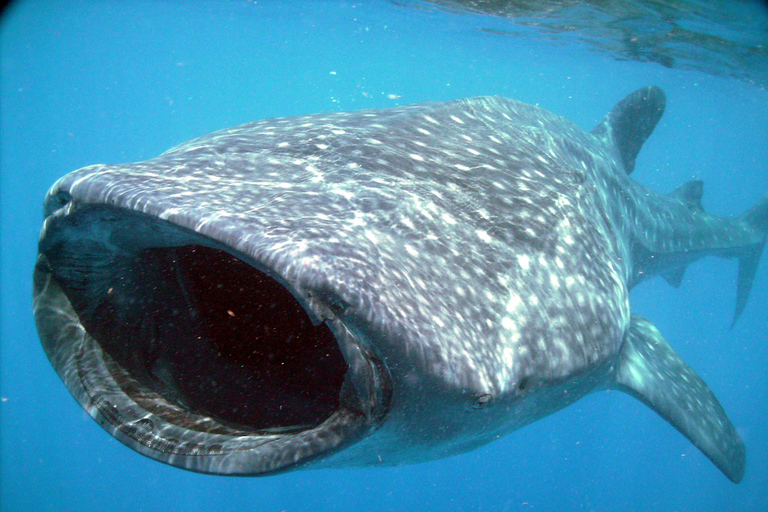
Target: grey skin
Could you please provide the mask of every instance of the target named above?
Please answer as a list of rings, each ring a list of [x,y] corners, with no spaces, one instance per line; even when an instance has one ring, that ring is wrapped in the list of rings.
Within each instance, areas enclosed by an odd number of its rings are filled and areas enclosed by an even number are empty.
[[[708,255],[739,259],[737,317],[744,309],[768,230],[768,197],[736,219],[711,216],[701,207],[702,183],[693,180],[668,196],[655,193],[629,178],[638,152],[662,115],[666,98],[658,87],[645,87],[622,100],[591,133],[538,107],[497,97],[261,121],[205,135],[145,162],[84,167],[60,179],[48,192],[34,280],[34,313],[47,356],[75,398],[108,432],[138,452],[174,466],[209,474],[260,475],[293,469],[411,463],[443,457],[473,449],[550,414],[599,389],[619,389],[635,396],[670,422],[734,482],[742,480],[746,448],[711,390],[678,356],[650,322],[629,312],[629,288],[657,274],[677,286],[688,263]]]

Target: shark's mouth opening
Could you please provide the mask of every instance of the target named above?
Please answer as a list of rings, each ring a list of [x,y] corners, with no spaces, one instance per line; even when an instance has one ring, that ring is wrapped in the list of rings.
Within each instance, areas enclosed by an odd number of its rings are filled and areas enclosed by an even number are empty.
[[[40,255],[35,273],[35,312],[41,338],[52,363],[81,404],[111,433],[142,453],[187,469],[216,473],[255,474],[280,470],[331,452],[355,440],[375,426],[389,401],[381,390],[387,374],[375,356],[359,344],[338,319],[313,324],[304,308],[282,283],[204,237],[141,214],[104,207],[89,207],[49,223],[40,244]],[[357,354],[355,362],[346,361],[351,353]]]
[[[95,305],[88,288],[70,280],[64,283],[65,292],[73,304],[85,329],[111,358],[144,386],[186,409],[218,420],[234,427],[261,431],[306,429],[319,425],[338,409],[340,392],[347,366],[331,331],[324,323],[314,326],[301,306],[281,284],[223,250],[197,245],[179,247],[150,248],[139,251],[121,266],[128,271],[109,279],[108,288]]]

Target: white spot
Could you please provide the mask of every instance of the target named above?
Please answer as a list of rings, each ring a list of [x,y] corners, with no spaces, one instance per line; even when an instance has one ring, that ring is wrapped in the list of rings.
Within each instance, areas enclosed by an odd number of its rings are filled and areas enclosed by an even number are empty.
[[[337,188],[335,188],[330,190],[330,192],[341,196],[348,200],[354,197],[353,193],[343,189]]]
[[[505,347],[503,351],[503,355],[502,355],[505,366],[509,368],[510,367],[514,364],[514,351],[513,349],[509,347]]]
[[[455,122],[460,124],[464,124],[464,122],[459,118],[457,116],[451,115],[450,118]]]
[[[450,225],[456,225],[457,221],[450,215],[444,212],[441,216],[444,222]]]
[[[635,364],[627,366],[630,371],[630,379],[633,381],[635,389],[642,389],[644,386],[644,376],[641,369],[636,366],[640,362],[639,358],[633,361]]]
[[[350,221],[349,225],[352,226],[362,226],[366,224],[367,222],[365,216],[356,212],[354,218]]]
[[[414,160],[422,162],[424,161],[424,158],[421,156],[417,154],[409,154],[409,157]]]
[[[487,243],[491,243],[492,239],[485,230],[477,230],[476,233],[479,238],[483,241]]]
[[[521,296],[512,293],[506,307],[507,312],[511,313],[515,312],[522,302]]]
[[[502,320],[502,325],[505,329],[510,330],[514,329],[515,328],[515,324],[513,320],[512,319],[508,317],[504,317]]]
[[[405,247],[406,251],[412,256],[417,257],[419,256],[419,253],[415,248],[408,244],[406,244]]]
[[[518,262],[522,269],[527,270],[530,268],[530,260],[529,256],[525,255],[518,255]]]

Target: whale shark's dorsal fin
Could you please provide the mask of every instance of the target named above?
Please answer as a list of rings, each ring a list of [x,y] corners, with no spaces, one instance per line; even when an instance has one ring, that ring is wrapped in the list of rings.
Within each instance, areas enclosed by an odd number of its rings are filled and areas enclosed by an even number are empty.
[[[719,402],[703,380],[678,356],[656,328],[648,320],[633,314],[617,363],[613,388],[626,392],[637,398],[654,410],[683,434],[711,460],[728,478],[737,483],[742,479],[745,469],[745,447],[743,443]]]
[[[618,150],[626,173],[629,174],[634,170],[635,160],[643,144],[651,134],[662,115],[664,111],[666,100],[664,92],[658,86],[647,86],[633,92],[616,105],[592,131],[593,135],[605,139],[609,143],[614,144]]]
[[[703,212],[705,211],[702,205],[703,189],[703,181],[696,179],[687,182],[682,185],[669,194],[668,197],[677,200],[686,206],[690,211]]]
[[[667,196],[677,201],[682,204],[692,212],[704,213],[705,211],[702,205],[703,187],[703,180],[690,180],[679,187]],[[669,284],[675,288],[680,287],[687,267],[683,266],[681,267],[673,267],[663,271],[661,275]]]

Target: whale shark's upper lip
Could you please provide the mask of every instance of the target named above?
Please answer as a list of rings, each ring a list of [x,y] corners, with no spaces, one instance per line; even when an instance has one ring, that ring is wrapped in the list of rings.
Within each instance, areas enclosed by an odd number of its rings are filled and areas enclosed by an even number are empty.
[[[389,373],[374,349],[346,327],[340,310],[325,297],[286,279],[269,266],[222,241],[130,209],[73,201],[66,191],[58,190],[48,198],[46,222],[35,272],[35,312],[44,347],[66,384],[88,412],[115,436],[133,448],[160,461],[197,471],[230,474],[260,474],[284,470],[332,453],[366,435],[380,424],[388,409],[391,392]]]

